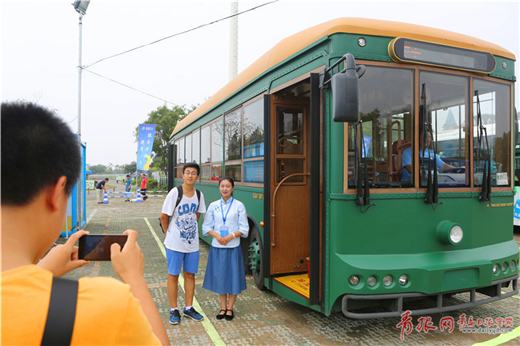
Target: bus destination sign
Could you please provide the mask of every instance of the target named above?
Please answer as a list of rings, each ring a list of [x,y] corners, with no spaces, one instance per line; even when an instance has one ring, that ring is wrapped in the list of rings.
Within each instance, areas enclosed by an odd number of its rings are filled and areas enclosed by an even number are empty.
[[[406,62],[445,67],[449,68],[465,70],[488,74],[495,70],[496,62],[492,54],[485,52],[447,46],[443,45],[420,41],[403,38],[398,38],[391,41],[389,45],[389,53],[393,60],[399,62]]]

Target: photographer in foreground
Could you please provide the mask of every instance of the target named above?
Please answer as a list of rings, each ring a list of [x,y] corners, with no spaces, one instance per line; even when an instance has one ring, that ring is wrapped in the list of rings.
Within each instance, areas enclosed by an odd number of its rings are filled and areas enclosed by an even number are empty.
[[[79,231],[72,235],[65,244],[54,247],[43,259],[39,261],[59,236],[65,219],[69,194],[80,173],[80,151],[75,137],[66,124],[48,110],[32,103],[3,103],[1,107],[1,158],[2,162],[1,203],[2,250],[1,303],[1,345],[41,345],[49,307],[53,276],[59,277],[90,262],[78,259],[78,251],[74,244],[87,231]],[[143,277],[144,259],[136,240],[136,231],[127,230],[128,240],[123,249],[117,244],[111,245],[111,257],[114,270],[123,282],[110,278],[80,278],[78,287],[75,320],[70,345],[109,345],[169,345],[169,341],[162,321]]]

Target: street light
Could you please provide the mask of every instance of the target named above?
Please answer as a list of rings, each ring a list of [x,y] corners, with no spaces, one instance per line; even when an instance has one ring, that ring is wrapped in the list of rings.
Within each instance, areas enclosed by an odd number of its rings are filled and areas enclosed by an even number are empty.
[[[75,1],[72,4],[74,8],[79,14],[79,50],[78,73],[78,142],[80,153],[82,152],[81,139],[81,91],[82,63],[82,19],[85,14],[91,0],[85,0],[83,1]],[[80,187],[82,179],[81,176],[78,181],[77,192],[77,232],[81,229],[81,195]]]
[[[85,0],[87,1],[76,1],[72,4],[77,12],[81,14],[79,15],[85,15],[89,4],[90,0]]]

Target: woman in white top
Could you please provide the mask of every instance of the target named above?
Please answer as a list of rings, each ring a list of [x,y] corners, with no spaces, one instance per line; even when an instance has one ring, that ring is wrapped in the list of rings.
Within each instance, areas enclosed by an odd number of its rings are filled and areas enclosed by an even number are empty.
[[[247,238],[249,230],[245,207],[243,203],[233,198],[232,193],[234,189],[234,180],[229,177],[224,177],[219,180],[219,189],[223,198],[210,204],[202,228],[203,236],[210,234],[213,238],[209,253],[203,288],[219,294],[222,309],[216,317],[219,321],[224,318],[229,321],[233,319],[234,315],[233,308],[237,295],[247,288],[245,276],[244,262],[240,245],[240,237]]]

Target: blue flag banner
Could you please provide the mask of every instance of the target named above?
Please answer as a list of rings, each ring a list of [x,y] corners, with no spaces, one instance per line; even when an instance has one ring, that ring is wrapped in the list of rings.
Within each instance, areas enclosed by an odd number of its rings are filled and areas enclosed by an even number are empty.
[[[146,171],[148,170],[152,159],[153,159],[152,153],[156,124],[140,124],[139,128],[138,156],[137,159],[137,170],[141,170]]]
[[[366,158],[369,153],[370,147],[371,137],[369,136],[364,135],[363,141],[362,158]]]

